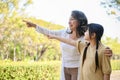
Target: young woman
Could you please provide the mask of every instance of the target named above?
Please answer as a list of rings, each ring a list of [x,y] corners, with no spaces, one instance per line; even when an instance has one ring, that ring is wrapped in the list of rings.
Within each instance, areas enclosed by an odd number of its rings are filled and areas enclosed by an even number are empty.
[[[69,44],[73,46],[76,46],[81,55],[80,73],[80,80],[110,80],[111,69],[110,58],[111,57],[105,56],[104,51],[106,48],[106,46],[102,44],[101,39],[101,38],[103,34],[104,30],[102,26],[102,25],[94,23],[90,23],[92,24],[88,24],[88,28],[86,32],[85,33],[84,39],[88,42],[84,42],[80,40],[79,41],[69,40],[65,38],[60,37],[53,35],[49,35],[50,38],[53,38],[63,42]]]
[[[87,24],[88,23],[86,15],[83,12],[75,10],[73,11],[72,11],[69,21],[69,25],[70,31],[66,30],[68,29],[59,30],[55,30],[55,31],[44,28],[45,27],[38,26],[35,24],[31,22],[27,21],[25,21],[28,27],[32,27],[36,28],[36,32],[37,31],[40,33],[47,35],[52,34],[50,35],[55,35],[61,37],[67,38],[69,41],[69,39],[76,40],[76,41],[79,40],[84,40],[83,38],[86,27],[85,27]],[[80,61],[80,54],[78,54],[77,48],[76,48],[73,46],[66,44],[62,42],[61,43],[60,47],[61,45],[62,59],[62,63],[61,76],[61,80],[77,80],[78,74],[78,70],[80,63],[79,65]],[[106,55],[111,56],[112,52],[108,49],[106,49]]]

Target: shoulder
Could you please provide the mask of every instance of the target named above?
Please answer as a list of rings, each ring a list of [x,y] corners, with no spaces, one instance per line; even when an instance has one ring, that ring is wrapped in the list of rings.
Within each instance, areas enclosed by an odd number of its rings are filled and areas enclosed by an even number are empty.
[[[83,49],[87,46],[88,42],[83,42],[85,41],[78,40],[77,43],[77,47],[80,51],[81,50]]]
[[[78,45],[86,47],[86,46],[90,43],[86,41],[82,38],[80,39],[78,39],[77,42]]]
[[[104,44],[100,43],[99,46],[99,50],[101,51],[105,50],[106,46]]]
[[[104,56],[104,54],[106,47],[104,44],[100,43],[99,46],[99,47],[98,51],[99,55]]]

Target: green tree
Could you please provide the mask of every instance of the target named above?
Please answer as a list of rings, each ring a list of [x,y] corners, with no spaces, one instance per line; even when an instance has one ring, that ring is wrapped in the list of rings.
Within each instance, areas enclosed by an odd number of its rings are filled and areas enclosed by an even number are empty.
[[[101,0],[101,6],[104,6],[102,7],[106,9],[106,13],[109,15],[115,16],[115,17],[119,22],[120,20],[120,0]]]
[[[27,18],[27,17],[24,13],[24,11],[28,5],[32,3],[31,0],[0,0],[0,46],[1,44],[0,49],[1,47],[0,53],[1,59],[10,59],[15,61],[20,60],[31,59],[37,61],[41,59],[42,60],[46,59],[49,60],[53,60],[60,59],[59,56],[60,58],[59,42],[50,40],[46,37],[43,35],[36,32],[35,29],[29,28],[27,28],[25,24],[22,20],[26,18],[27,19],[35,23],[53,30],[58,29],[64,28],[63,27],[63,26],[55,24],[41,20],[38,20],[34,18]]]
[[[1,37],[0,42],[1,46],[0,47],[1,47],[0,54],[2,55],[2,59],[7,59],[12,52],[14,53],[14,61],[15,59],[16,50],[19,54],[20,45],[18,44],[20,44],[20,40],[19,36],[24,33],[23,32],[22,30],[24,29],[20,28],[20,27],[24,25],[20,23],[22,22],[21,19],[21,13],[23,14],[25,7],[27,7],[27,5],[31,4],[31,1],[33,0],[0,0],[0,29],[1,33],[0,31]]]
[[[119,50],[120,46],[120,43],[118,38],[113,39],[109,37],[107,37],[102,41],[113,50],[113,54],[120,54],[120,48]]]
[[[0,0],[0,15],[2,16],[0,16],[2,20],[3,21],[8,18],[16,14],[20,14],[24,11],[22,10],[26,10],[25,9],[28,5],[32,3],[32,0]]]

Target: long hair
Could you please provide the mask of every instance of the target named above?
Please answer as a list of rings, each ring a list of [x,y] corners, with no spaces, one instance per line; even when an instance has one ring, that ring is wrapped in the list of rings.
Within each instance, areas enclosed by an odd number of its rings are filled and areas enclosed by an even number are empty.
[[[79,23],[78,27],[76,28],[77,32],[76,30],[76,36],[83,36],[85,31],[86,31],[86,26],[88,23],[87,17],[86,16],[82,11],[74,10],[73,12],[72,10],[71,16],[76,19]],[[73,31],[69,32],[69,34],[73,33],[71,32]]]
[[[99,68],[99,64],[98,53],[99,43],[101,40],[102,34],[103,36],[104,29],[102,25],[94,23],[92,23],[90,24],[87,25],[88,27],[90,39],[91,37],[93,32],[94,33],[96,34],[96,48],[95,59],[95,63],[96,67],[95,71]],[[86,58],[87,50],[87,49],[90,44],[89,42],[88,44],[84,50],[83,57],[83,64],[81,65],[83,65]]]

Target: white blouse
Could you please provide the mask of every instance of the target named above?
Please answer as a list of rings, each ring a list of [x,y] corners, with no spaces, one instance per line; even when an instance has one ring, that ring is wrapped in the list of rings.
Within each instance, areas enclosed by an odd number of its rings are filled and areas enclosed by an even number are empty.
[[[62,42],[60,43],[62,55],[62,66],[64,67],[73,68],[81,66],[80,65],[80,54],[78,52],[76,47],[69,45],[65,43]],[[43,34],[47,35],[48,34],[54,35],[62,37],[67,38],[69,39],[69,35],[70,34],[66,33],[66,29],[62,30],[50,30],[43,27],[37,26],[36,27],[36,31]]]

